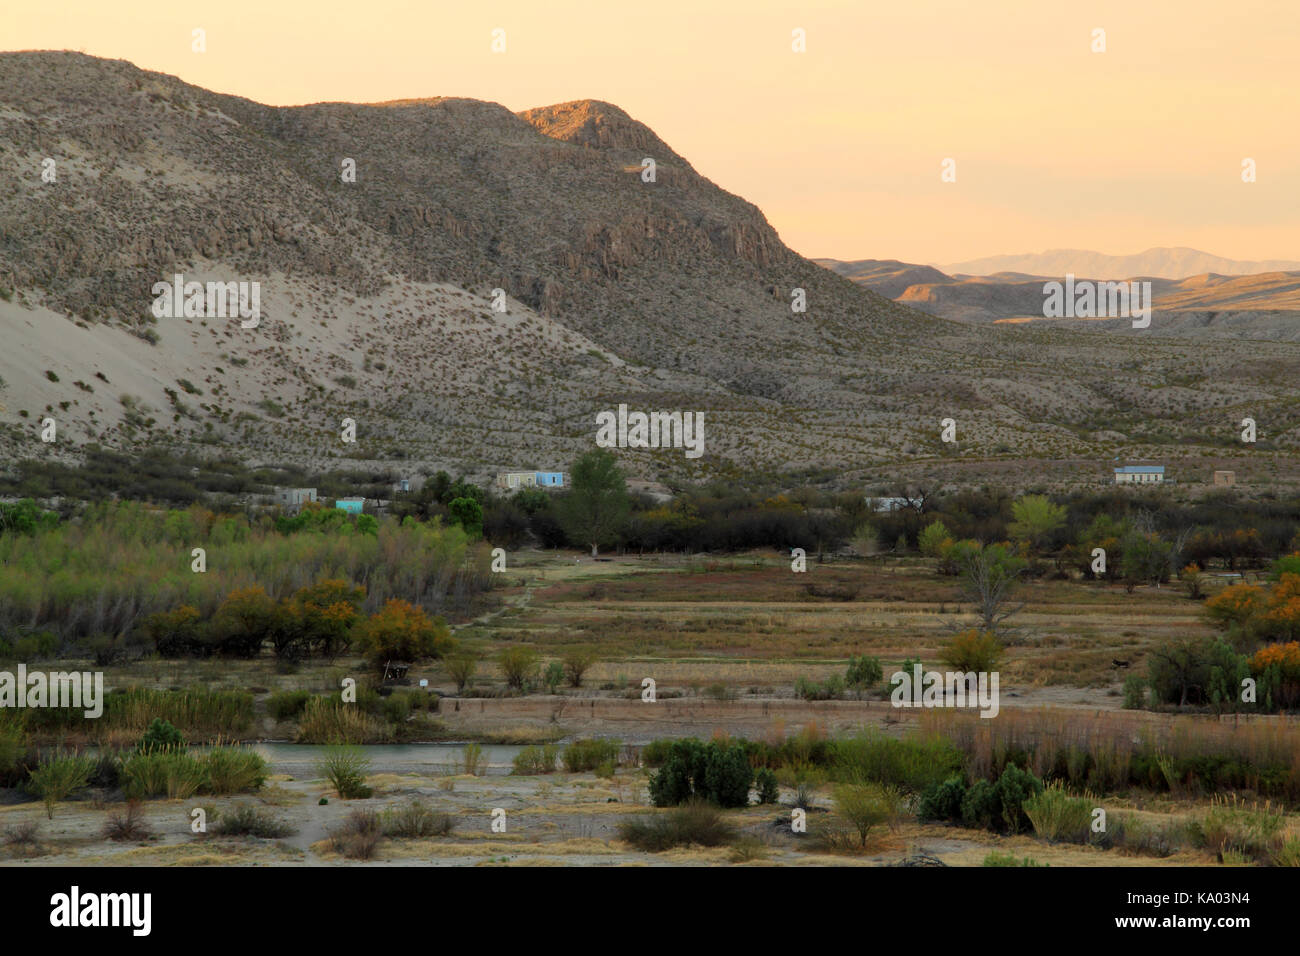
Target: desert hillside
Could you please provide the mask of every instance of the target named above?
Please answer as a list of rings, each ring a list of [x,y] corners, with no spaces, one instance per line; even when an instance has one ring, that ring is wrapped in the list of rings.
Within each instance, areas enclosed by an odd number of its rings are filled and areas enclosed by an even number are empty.
[[[1295,346],[1228,339],[1206,348],[1121,327],[1078,329],[972,326],[906,307],[914,278],[900,262],[888,266],[881,295],[789,250],[756,207],[703,178],[657,134],[615,106],[590,99],[513,113],[494,103],[438,97],[373,104],[324,103],[279,109],[216,93],[129,64],[70,53],[0,53],[0,152],[7,167],[24,172],[0,185],[0,406],[0,452],[5,457],[74,456],[88,444],[206,448],[258,462],[406,462],[414,473],[442,467],[483,475],[504,467],[563,467],[593,444],[594,414],[617,405],[706,412],[706,454],[691,461],[675,450],[626,452],[634,476],[666,481],[831,468],[839,481],[883,480],[914,472],[982,478],[1102,480],[1113,456],[1201,458],[1233,447],[1236,420],[1249,413],[1261,423],[1257,460],[1294,449]],[[153,285],[180,272],[190,280],[260,282],[260,324],[244,329],[237,319],[152,317]],[[40,443],[40,422],[59,422],[59,442]],[[939,441],[944,418],[958,422],[957,444]],[[339,441],[344,417],[357,422],[356,444]],[[1030,473],[1014,464],[1027,458],[1052,462]],[[45,159],[55,160],[56,180],[42,181]],[[493,309],[493,289],[504,290],[506,312]],[[796,289],[806,298],[806,312],[791,310]],[[355,162],[355,183],[341,179],[347,160]]]

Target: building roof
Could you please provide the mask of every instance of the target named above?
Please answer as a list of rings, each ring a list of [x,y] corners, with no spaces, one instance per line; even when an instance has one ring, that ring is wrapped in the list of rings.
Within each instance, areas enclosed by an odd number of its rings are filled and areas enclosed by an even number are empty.
[[[1122,474],[1156,473],[1163,474],[1165,470],[1165,466],[1159,465],[1138,465],[1136,466],[1128,466],[1116,467],[1114,470],[1116,474]]]

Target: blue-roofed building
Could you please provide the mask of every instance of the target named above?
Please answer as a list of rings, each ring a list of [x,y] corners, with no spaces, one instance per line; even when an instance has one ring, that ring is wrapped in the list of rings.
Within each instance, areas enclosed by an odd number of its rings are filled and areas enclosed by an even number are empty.
[[[1146,484],[1154,484],[1163,483],[1165,470],[1164,466],[1152,465],[1117,466],[1114,470],[1116,484],[1127,484],[1131,483]]]
[[[365,500],[364,497],[336,498],[335,508],[351,514],[357,515],[362,514]]]

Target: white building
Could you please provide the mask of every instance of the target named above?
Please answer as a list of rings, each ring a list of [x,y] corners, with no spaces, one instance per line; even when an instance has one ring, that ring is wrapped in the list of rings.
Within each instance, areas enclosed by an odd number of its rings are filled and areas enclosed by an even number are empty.
[[[1144,484],[1158,484],[1164,481],[1164,466],[1149,465],[1120,466],[1114,469],[1115,480],[1116,484],[1127,484],[1131,483]]]
[[[306,502],[316,502],[318,498],[316,488],[277,488],[275,494],[276,503],[287,510],[296,511]]]

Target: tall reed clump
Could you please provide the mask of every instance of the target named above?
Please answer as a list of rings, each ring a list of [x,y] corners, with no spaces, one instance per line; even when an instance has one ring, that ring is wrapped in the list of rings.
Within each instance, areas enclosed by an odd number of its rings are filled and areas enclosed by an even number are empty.
[[[208,784],[207,767],[184,746],[146,751],[138,751],[123,759],[119,772],[119,782],[129,801],[165,795],[170,799],[185,799],[197,793]]]
[[[1236,856],[1267,863],[1285,847],[1283,835],[1286,819],[1284,810],[1269,803],[1248,803],[1234,794],[1229,797],[1215,796],[1208,811],[1192,825],[1192,835],[1197,844],[1225,859]]]
[[[201,755],[200,759],[206,772],[207,780],[206,791],[216,796],[255,791],[263,787],[268,775],[268,767],[265,759],[253,751],[242,747],[214,746]]]
[[[321,697],[316,697],[306,702],[303,709],[296,738],[296,742],[335,745],[351,745],[382,742],[391,738],[391,732],[387,725],[357,707],[347,705],[338,700]]]
[[[951,743],[933,734],[895,739],[872,733],[848,739],[828,742],[832,778],[845,783],[856,784],[875,783],[918,794],[963,768],[964,755]]]
[[[1094,809],[1097,805],[1097,798],[1088,795],[1074,796],[1068,793],[1061,781],[1055,781],[1044,788],[1042,792],[1032,795],[1023,802],[1022,808],[1032,825],[1037,835],[1051,842],[1085,843],[1089,841]]]
[[[241,734],[252,726],[254,711],[252,695],[246,692],[214,690],[200,688],[172,691],[143,688],[130,688],[106,695],[104,715],[101,719],[105,728],[143,734],[155,719],[162,719],[180,730],[190,742]]]
[[[38,766],[30,771],[28,785],[30,791],[44,801],[48,819],[52,819],[55,804],[87,786],[95,767],[95,759],[75,754],[56,754],[43,759]]]

